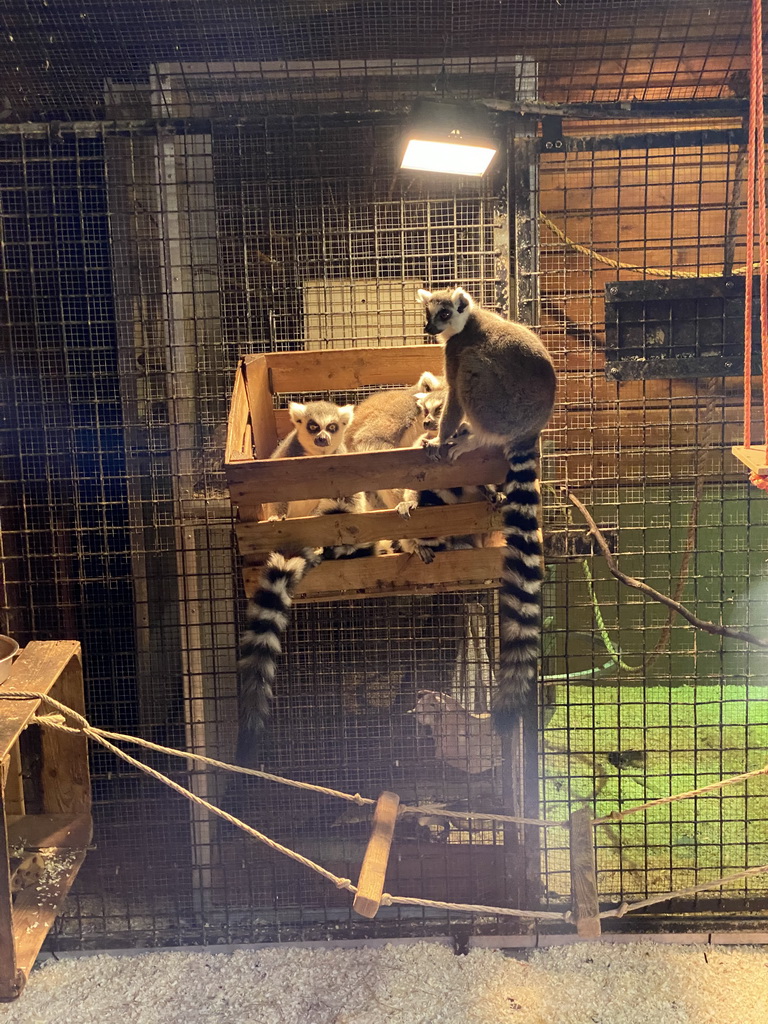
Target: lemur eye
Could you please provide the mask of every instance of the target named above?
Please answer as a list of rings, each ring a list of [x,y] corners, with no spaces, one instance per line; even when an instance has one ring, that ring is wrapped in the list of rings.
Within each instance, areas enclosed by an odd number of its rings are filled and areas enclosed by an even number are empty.
[[[439,318],[444,321],[450,320],[452,314],[449,310],[444,310],[439,313]]]
[[[327,424],[325,429],[330,433],[335,433],[338,429],[338,425],[333,422],[328,424]]]
[[[318,433],[320,429],[319,425],[314,421],[308,421],[307,428],[308,432],[313,433]]]

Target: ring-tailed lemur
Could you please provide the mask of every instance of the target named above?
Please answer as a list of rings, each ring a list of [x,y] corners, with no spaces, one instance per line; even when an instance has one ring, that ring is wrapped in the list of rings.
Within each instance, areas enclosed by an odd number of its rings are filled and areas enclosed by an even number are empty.
[[[347,444],[350,451],[359,453],[410,447],[423,431],[422,425],[423,411],[419,404],[419,397],[440,388],[443,383],[439,378],[425,370],[415,385],[407,388],[391,389],[375,393],[356,406],[354,422],[347,436]],[[379,491],[365,492],[369,509],[393,509],[402,498],[402,489],[383,489]]]
[[[350,405],[341,407],[326,401],[317,401],[304,404],[292,402],[289,406],[289,415],[294,428],[280,443],[269,459],[306,456],[319,457],[345,452],[345,435],[354,417],[354,407]],[[265,509],[268,520],[284,519],[288,516],[298,517],[311,515],[318,504],[317,499],[306,499],[289,502],[267,503]]]
[[[401,516],[407,519],[415,508],[436,507],[476,501],[484,499],[494,506],[497,502],[497,494],[492,486],[479,485],[442,489],[404,490],[402,499],[395,508]],[[424,538],[402,538],[396,543],[400,550],[410,554],[416,554],[427,564],[432,562],[436,553],[451,550],[469,549],[484,546],[485,534],[442,536]],[[434,391],[416,397],[423,414],[423,426],[425,433],[415,442],[413,447],[423,446],[425,440],[436,436],[444,402],[448,390],[443,386]]]
[[[476,306],[463,288],[433,293],[419,289],[418,295],[426,310],[426,333],[440,335],[445,347],[445,371],[448,393],[441,417],[438,438],[424,443],[437,458],[465,419],[471,432],[453,440],[447,454],[450,459],[483,445],[502,446],[510,467],[503,490],[503,532],[506,544],[500,589],[500,660],[492,709],[495,725],[502,731],[508,731],[536,682],[541,623],[542,547],[539,539],[538,440],[553,411],[556,381],[552,359],[540,339],[528,328]]]

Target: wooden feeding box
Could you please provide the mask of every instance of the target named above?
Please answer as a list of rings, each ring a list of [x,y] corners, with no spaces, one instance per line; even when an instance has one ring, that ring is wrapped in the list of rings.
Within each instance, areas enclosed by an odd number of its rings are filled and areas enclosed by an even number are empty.
[[[69,734],[42,727],[39,732],[39,747],[32,752],[26,736],[19,742],[33,714],[50,712],[34,695],[48,694],[75,711],[84,713],[83,681],[79,642],[71,641],[32,642],[21,652],[1,690],[30,692],[30,700],[0,700],[0,762],[2,769],[0,840],[0,1000],[10,1000],[19,996],[39,951],[84,860],[92,835],[91,805],[87,741],[83,734]]]
[[[225,465],[231,498],[238,511],[237,536],[244,563],[244,580],[247,593],[254,591],[260,566],[269,552],[348,543],[369,543],[376,540],[492,533],[500,526],[499,514],[484,501],[415,510],[407,521],[392,510],[264,522],[263,503],[313,498],[338,497],[364,490],[403,487],[417,489],[500,483],[508,470],[501,452],[488,449],[473,452],[452,463],[431,461],[421,448],[288,459],[268,459],[278,443],[291,429],[287,408],[275,403],[275,396],[412,386],[424,371],[442,372],[442,351],[436,344],[390,348],[312,351],[244,356],[238,367],[230,411]],[[494,537],[487,548],[438,553],[432,563],[426,566],[416,555],[394,554],[325,562],[306,576],[297,595],[298,600],[315,601],[339,597],[358,598],[427,591],[496,587],[500,572],[499,537]]]

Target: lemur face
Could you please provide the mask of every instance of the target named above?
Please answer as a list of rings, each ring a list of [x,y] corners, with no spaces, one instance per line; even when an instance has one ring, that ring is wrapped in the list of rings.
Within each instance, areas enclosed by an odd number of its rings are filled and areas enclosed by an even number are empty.
[[[417,402],[423,415],[423,430],[427,433],[434,435],[437,433],[445,397],[445,393],[442,389],[437,391],[424,394],[417,395]]]
[[[353,406],[340,407],[328,402],[319,401],[306,404],[291,403],[289,407],[289,415],[296,429],[299,442],[307,455],[318,456],[334,454],[342,443],[345,430],[352,421],[354,410]]]
[[[419,290],[417,295],[425,307],[426,318],[425,333],[432,335],[437,335],[441,334],[446,338],[461,332],[464,328],[472,306],[471,297],[461,288],[452,291],[448,290],[435,293]]]

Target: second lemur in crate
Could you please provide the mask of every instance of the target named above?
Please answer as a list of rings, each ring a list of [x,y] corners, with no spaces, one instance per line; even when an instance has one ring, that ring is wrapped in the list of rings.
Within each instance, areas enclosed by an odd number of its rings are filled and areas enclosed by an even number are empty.
[[[494,487],[483,485],[454,487],[442,489],[404,490],[402,499],[395,508],[403,518],[408,518],[415,508],[438,507],[484,500],[495,506],[499,498]],[[443,536],[423,538],[403,538],[396,542],[399,550],[409,554],[416,554],[427,564],[432,562],[436,553],[451,550],[462,550],[483,547],[486,540],[486,534]],[[423,435],[414,442],[414,447],[422,446],[427,439],[437,436],[443,406],[447,393],[444,386],[435,391],[417,396],[417,400],[423,414]]]
[[[360,403],[355,410],[355,419],[347,437],[348,448],[351,452],[360,453],[411,447],[414,442],[423,432],[422,422],[425,414],[419,403],[420,398],[442,387],[443,381],[426,370],[414,386],[402,388],[390,389],[374,393]],[[367,508],[374,510],[394,508],[402,498],[403,492],[400,487],[366,492]]]
[[[446,450],[450,459],[483,445],[502,446],[510,468],[503,486],[503,534],[506,543],[499,596],[500,618],[500,658],[491,710],[498,729],[509,730],[536,682],[541,623],[542,546],[539,538],[538,441],[553,411],[556,381],[552,360],[541,340],[528,328],[478,307],[462,288],[433,293],[421,289],[418,294],[426,313],[426,333],[442,337],[448,393],[441,417],[438,438],[425,443],[438,458]],[[464,420],[471,430],[446,447]]]

